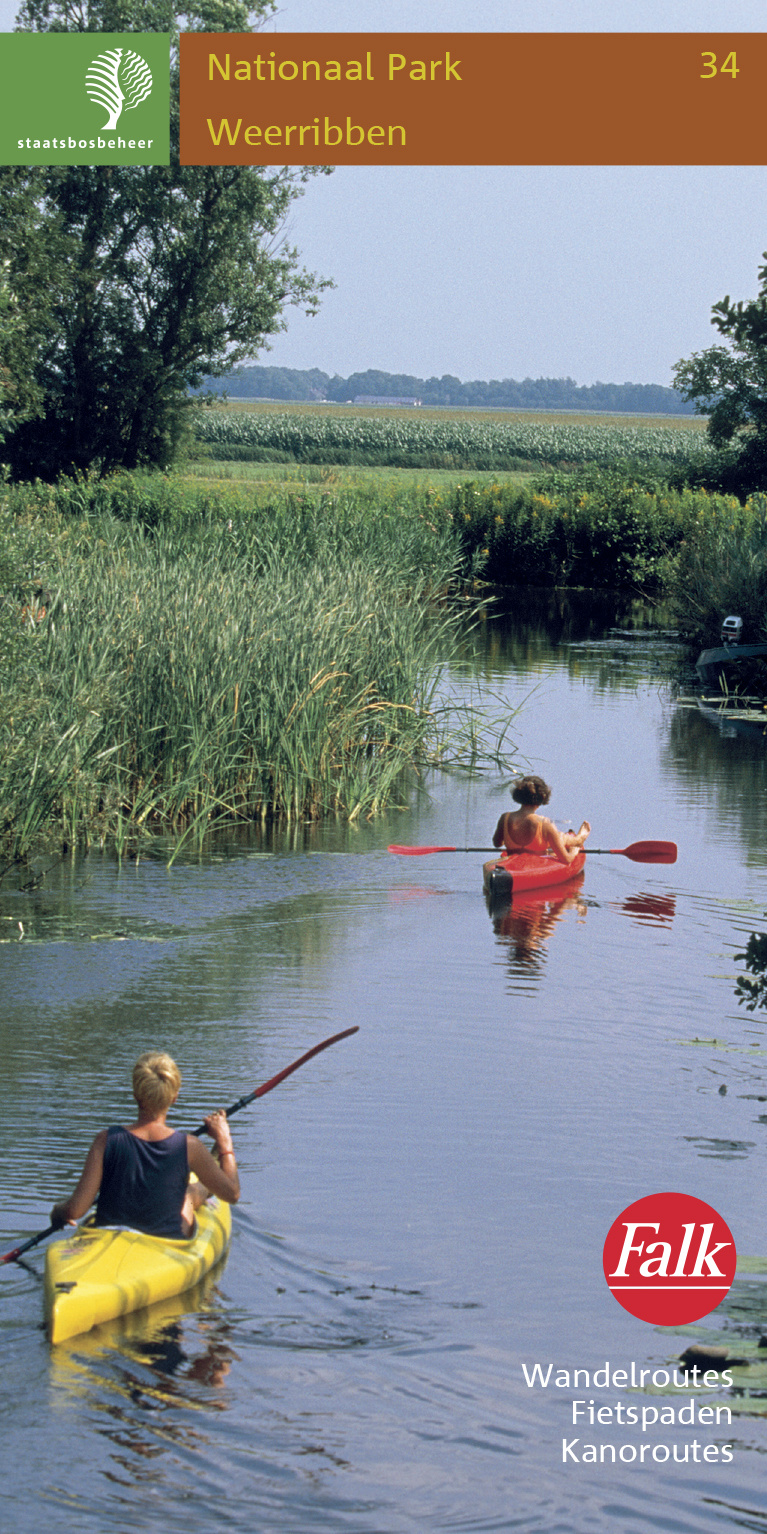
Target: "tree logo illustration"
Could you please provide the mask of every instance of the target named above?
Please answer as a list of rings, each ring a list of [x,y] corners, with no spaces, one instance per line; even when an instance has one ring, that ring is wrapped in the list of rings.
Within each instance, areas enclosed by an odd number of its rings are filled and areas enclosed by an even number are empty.
[[[103,129],[114,129],[123,111],[134,109],[148,97],[152,89],[152,73],[146,61],[132,50],[119,47],[107,51],[94,59],[86,72],[86,91],[91,100],[108,110],[108,118]]]

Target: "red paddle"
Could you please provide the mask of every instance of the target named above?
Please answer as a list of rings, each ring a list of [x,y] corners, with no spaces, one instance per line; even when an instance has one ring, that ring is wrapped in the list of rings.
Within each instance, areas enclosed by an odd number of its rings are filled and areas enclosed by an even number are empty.
[[[265,1095],[310,1059],[331,1045],[359,1031],[358,1025],[354,1025],[314,1046],[295,1061],[252,1092],[240,1098],[225,1111],[228,1118],[257,1098]],[[198,1137],[208,1133],[204,1123],[191,1132]]]
[[[646,840],[634,843],[623,849],[596,849],[584,847],[583,851],[592,855],[622,855],[636,862],[673,864],[677,859],[677,845],[669,841],[654,841]],[[512,855],[506,849],[474,847],[438,846],[413,846],[389,845],[388,851],[394,854],[410,856],[418,856],[448,852],[495,853],[498,857]]]
[[[299,1058],[252,1092],[240,1098],[225,1111],[228,1118],[257,1098],[266,1094],[315,1055],[337,1042],[359,1031],[358,1026],[355,1025],[323,1041],[310,1049]],[[0,1263],[10,1263],[52,1234],[58,1227],[51,1225],[45,1230],[34,1235],[23,1244],[0,1256]],[[199,1137],[208,1132],[204,1123],[191,1132]]]

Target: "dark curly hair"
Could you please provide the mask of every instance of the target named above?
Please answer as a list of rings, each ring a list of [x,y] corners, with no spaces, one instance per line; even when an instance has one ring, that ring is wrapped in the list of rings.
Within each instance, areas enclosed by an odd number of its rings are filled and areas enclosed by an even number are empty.
[[[548,804],[551,796],[551,789],[540,776],[528,775],[515,782],[512,789],[512,799],[520,805],[537,807]]]

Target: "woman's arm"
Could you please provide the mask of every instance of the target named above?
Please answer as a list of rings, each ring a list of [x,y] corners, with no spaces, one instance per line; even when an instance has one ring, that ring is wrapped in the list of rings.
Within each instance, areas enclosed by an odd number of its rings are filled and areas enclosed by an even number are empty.
[[[102,1177],[104,1152],[107,1138],[107,1130],[102,1130],[95,1138],[88,1152],[81,1177],[74,1191],[70,1197],[55,1204],[51,1212],[51,1224],[57,1228],[65,1224],[73,1224],[85,1214],[94,1202],[98,1194]]]
[[[222,1111],[207,1116],[204,1123],[215,1140],[221,1162],[216,1160],[196,1136],[189,1134],[187,1138],[188,1165],[204,1186],[212,1193],[230,1203],[237,1203],[240,1193],[239,1177],[226,1113]]]
[[[548,846],[562,863],[570,865],[581,852],[583,844],[591,828],[585,821],[577,834],[567,833],[565,837],[549,819],[544,821],[546,842]]]
[[[497,848],[503,845],[504,840],[506,817],[506,813],[501,815],[492,838],[492,845]]]

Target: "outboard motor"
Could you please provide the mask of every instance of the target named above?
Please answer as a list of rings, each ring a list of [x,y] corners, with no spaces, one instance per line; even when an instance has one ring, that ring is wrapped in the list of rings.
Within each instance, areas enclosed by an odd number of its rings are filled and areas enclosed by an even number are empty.
[[[740,643],[742,638],[743,622],[739,616],[730,615],[723,620],[721,635],[721,640],[724,645],[736,645]]]

